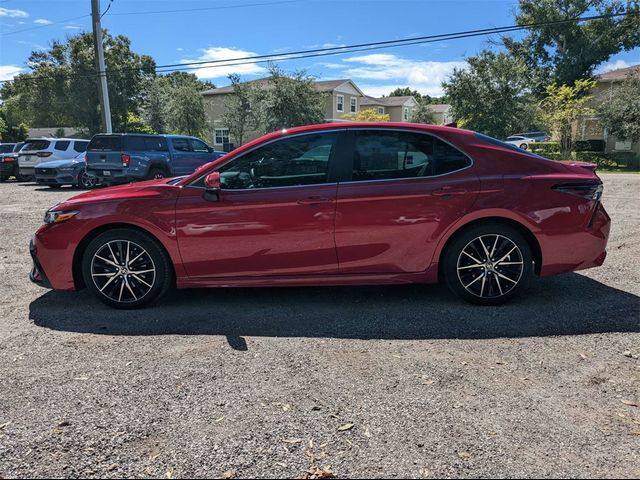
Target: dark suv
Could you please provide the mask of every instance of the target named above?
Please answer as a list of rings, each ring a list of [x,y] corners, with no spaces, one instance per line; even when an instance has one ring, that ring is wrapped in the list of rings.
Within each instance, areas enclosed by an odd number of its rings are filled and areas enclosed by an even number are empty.
[[[90,140],[86,155],[87,173],[96,177],[103,184],[127,183],[131,181],[187,175],[195,171],[199,167],[221,156],[225,153],[215,151],[203,141],[194,137],[171,135],[113,134],[97,134]]]

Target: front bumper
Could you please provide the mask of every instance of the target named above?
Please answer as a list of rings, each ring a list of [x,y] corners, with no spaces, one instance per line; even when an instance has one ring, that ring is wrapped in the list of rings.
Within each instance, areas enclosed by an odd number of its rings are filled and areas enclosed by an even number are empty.
[[[40,169],[36,168],[35,173],[36,183],[44,185],[75,185],[77,182],[77,175],[75,171],[67,172],[62,172],[58,170],[46,169]]]
[[[29,246],[30,254],[32,258],[33,264],[29,277],[32,282],[44,288],[52,289],[51,284],[42,267],[37,257],[37,250],[32,239]]]

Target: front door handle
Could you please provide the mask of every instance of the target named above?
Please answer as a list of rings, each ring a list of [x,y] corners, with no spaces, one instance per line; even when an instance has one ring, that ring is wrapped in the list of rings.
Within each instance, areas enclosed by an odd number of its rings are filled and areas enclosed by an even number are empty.
[[[467,190],[463,188],[454,188],[450,186],[445,186],[440,189],[434,191],[431,193],[435,196],[440,196],[461,195],[467,193]]]
[[[297,204],[303,205],[314,206],[322,204],[333,203],[333,200],[329,198],[317,196],[310,196],[312,197],[307,197],[303,199],[298,200]]]

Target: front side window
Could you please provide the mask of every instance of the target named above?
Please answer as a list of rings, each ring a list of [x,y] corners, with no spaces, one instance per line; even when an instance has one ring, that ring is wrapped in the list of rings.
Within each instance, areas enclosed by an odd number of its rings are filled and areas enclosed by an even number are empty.
[[[354,151],[352,181],[382,180],[436,176],[462,169],[472,164],[471,160],[464,154],[445,142],[428,134],[394,131],[357,131]]]
[[[214,144],[217,145],[224,145],[225,143],[229,143],[229,130],[225,128],[221,128],[223,129],[215,129],[214,136]]]
[[[193,152],[204,153],[208,153],[209,151],[209,147],[202,141],[195,139],[190,139],[192,147]]]
[[[244,189],[282,187],[320,184],[327,182],[329,162],[334,153],[337,134],[333,133],[302,135],[276,141],[249,152],[223,166],[220,169],[222,189]]]
[[[350,112],[352,113],[356,113],[357,111],[357,99],[356,97],[352,97],[350,100]]]
[[[342,95],[337,95],[336,100],[336,110],[339,112],[344,112],[344,96]]]

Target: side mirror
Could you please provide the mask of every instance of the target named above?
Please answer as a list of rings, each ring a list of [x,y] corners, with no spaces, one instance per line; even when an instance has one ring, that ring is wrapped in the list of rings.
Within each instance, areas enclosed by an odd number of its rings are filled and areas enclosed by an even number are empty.
[[[208,190],[217,191],[221,189],[220,172],[212,172],[205,177],[204,183],[207,189]]]

